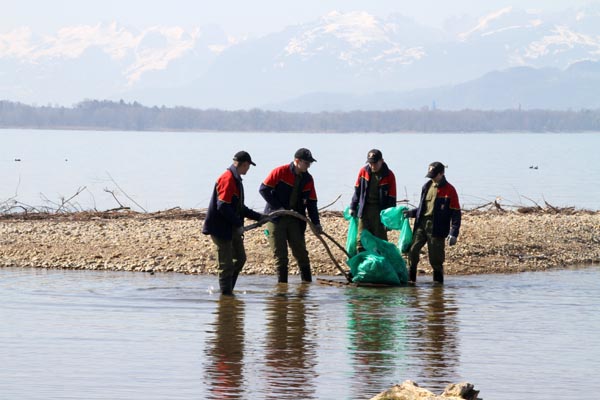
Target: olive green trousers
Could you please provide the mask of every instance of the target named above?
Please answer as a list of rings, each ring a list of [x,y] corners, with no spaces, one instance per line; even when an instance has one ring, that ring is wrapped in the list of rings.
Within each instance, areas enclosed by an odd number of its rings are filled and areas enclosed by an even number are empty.
[[[433,218],[425,218],[414,231],[412,243],[408,253],[409,269],[409,279],[416,283],[417,267],[419,261],[421,249],[427,243],[429,261],[434,273],[433,280],[443,284],[443,264],[445,260],[445,238],[432,236],[433,228]]]
[[[312,282],[309,255],[306,248],[305,235],[305,231],[306,227],[305,222],[290,216],[283,216],[275,222],[269,222],[267,225],[269,243],[274,256],[277,269],[279,283],[288,283],[288,266],[289,262],[288,251],[289,246],[298,265],[300,272],[301,280],[305,282]]]

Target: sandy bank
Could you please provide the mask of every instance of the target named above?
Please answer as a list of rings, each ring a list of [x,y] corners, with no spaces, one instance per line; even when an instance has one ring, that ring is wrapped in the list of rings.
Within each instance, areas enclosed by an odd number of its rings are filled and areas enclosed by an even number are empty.
[[[3,216],[0,220],[0,267],[30,267],[170,272],[201,274],[216,274],[214,251],[210,238],[201,234],[203,212],[191,210],[176,211],[151,214],[124,213],[82,213],[47,216]],[[484,212],[464,212],[461,234],[457,245],[447,249],[446,274],[472,274],[542,270],[578,264],[600,262],[600,212],[575,211],[561,212],[538,211],[529,213],[488,211]],[[262,228],[248,231],[246,238],[248,259],[244,272],[248,274],[274,274],[274,267],[267,241]],[[334,275],[338,273],[321,243],[309,233],[308,242],[314,275]],[[322,212],[323,227],[338,243],[345,244],[347,223],[338,212]],[[418,268],[425,273],[431,273],[425,253]],[[332,245],[332,251],[343,266],[344,254]],[[290,273],[297,273],[296,265],[291,265]],[[397,241],[397,234],[392,233],[390,240]]]

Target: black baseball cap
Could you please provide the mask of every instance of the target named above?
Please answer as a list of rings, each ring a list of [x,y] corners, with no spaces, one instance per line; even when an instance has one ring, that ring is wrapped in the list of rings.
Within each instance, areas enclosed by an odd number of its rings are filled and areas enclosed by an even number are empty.
[[[435,161],[437,162],[432,162],[429,166],[428,172],[425,177],[428,178],[432,178],[436,177],[439,173],[444,173],[445,169],[444,165],[440,162]]]
[[[304,160],[312,163],[317,161],[318,160],[314,159],[310,150],[305,148],[299,148],[295,153],[294,158]]]
[[[382,160],[382,153],[380,150],[376,149],[373,149],[368,152],[367,161],[369,163],[376,163],[381,160]]]
[[[255,166],[257,165],[253,162],[249,153],[245,151],[239,151],[234,155],[233,160],[239,162],[248,162],[252,165]]]

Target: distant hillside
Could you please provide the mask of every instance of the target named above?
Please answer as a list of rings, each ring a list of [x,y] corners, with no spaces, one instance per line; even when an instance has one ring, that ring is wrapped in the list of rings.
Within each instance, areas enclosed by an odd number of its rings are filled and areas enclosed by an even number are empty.
[[[583,61],[573,64],[564,70],[549,68],[516,67],[488,73],[480,78],[456,85],[402,92],[382,92],[364,95],[352,95],[340,93],[313,93],[284,102],[267,105],[266,109],[297,112],[372,110],[419,109],[423,107],[438,108],[448,110],[477,109],[490,110],[515,109],[546,109],[550,110],[585,109],[600,109],[600,62]]]
[[[202,110],[183,107],[146,107],[138,103],[102,101],[85,101],[72,108],[46,106],[38,107],[0,100],[0,128],[73,129],[157,131],[306,132],[522,132],[567,132],[600,131],[600,110],[562,111],[538,110],[525,111],[516,109],[497,111],[465,110],[459,111],[446,111],[425,109],[419,110],[372,111],[297,113],[254,109],[245,111]]]

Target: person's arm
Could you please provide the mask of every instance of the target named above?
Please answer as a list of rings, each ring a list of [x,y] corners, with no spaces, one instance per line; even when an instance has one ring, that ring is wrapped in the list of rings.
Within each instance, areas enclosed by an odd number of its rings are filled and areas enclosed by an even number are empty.
[[[257,221],[258,221],[263,218],[264,215],[253,210],[244,205],[243,208],[243,213],[244,217]]]
[[[279,176],[279,169],[277,168],[271,172],[260,186],[259,191],[260,195],[264,198],[272,210],[282,209],[283,206],[275,194],[275,188],[280,179]]]
[[[350,203],[350,209],[351,215],[355,216],[358,210],[358,207],[360,199],[360,189],[361,183],[362,169],[361,169],[356,180],[354,188],[354,192]]]
[[[307,209],[308,215],[313,224],[320,228],[321,224],[320,223],[320,219],[317,204],[317,198],[316,191],[314,186],[314,182],[311,177],[311,179],[306,185],[304,189],[309,191],[309,196],[307,202]]]
[[[396,179],[394,174],[390,169],[389,174],[389,185],[388,198],[386,204],[386,208],[393,207],[397,206],[396,205],[397,198],[396,185]]]
[[[216,186],[217,196],[217,211],[226,218],[225,219],[235,227],[239,227],[242,226],[242,220],[236,213],[233,204],[234,197],[237,193],[237,188],[234,178],[222,177],[218,181]]]
[[[450,206],[449,206],[451,214],[451,224],[450,235],[457,238],[459,234],[460,230],[461,222],[461,217],[462,215],[459,201],[458,196],[455,189],[452,186],[452,192],[450,200]]]

